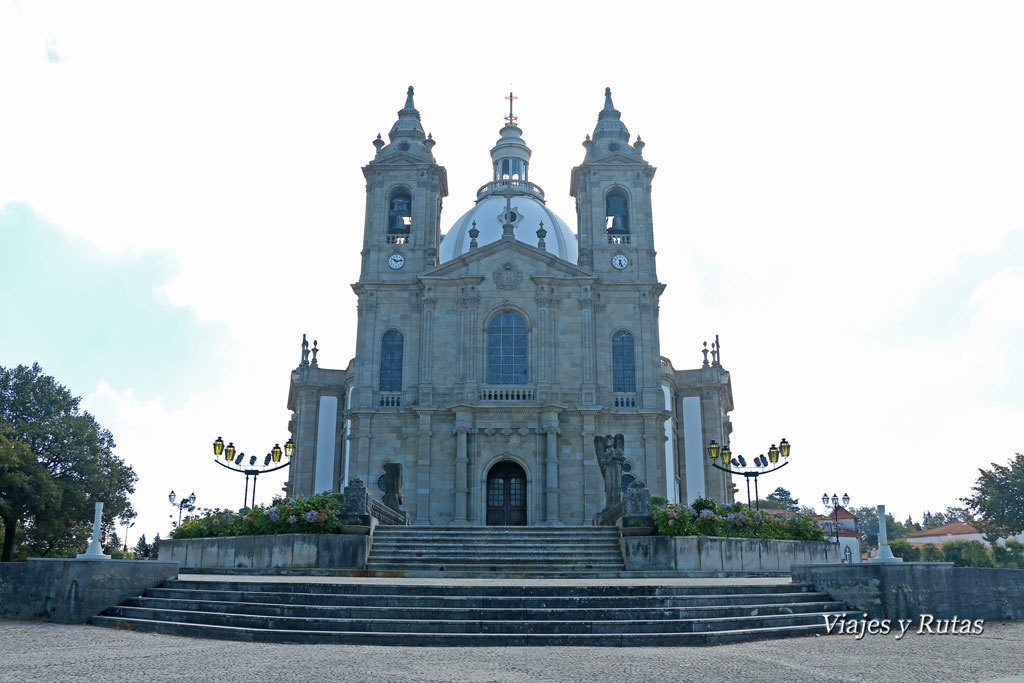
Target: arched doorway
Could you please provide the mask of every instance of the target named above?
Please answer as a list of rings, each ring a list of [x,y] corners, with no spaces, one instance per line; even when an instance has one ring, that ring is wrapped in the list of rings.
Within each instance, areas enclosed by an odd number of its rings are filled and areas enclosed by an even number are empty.
[[[495,464],[488,473],[486,490],[487,502],[486,524],[502,526],[523,526],[527,524],[526,507],[526,476],[524,470],[514,462],[505,460]]]

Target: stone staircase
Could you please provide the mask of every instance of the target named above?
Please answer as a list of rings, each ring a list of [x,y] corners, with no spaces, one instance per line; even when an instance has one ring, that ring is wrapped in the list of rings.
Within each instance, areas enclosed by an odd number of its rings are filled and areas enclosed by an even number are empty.
[[[617,527],[533,527],[377,526],[365,569],[372,571],[397,571],[406,576],[479,576],[506,577],[521,576],[570,577],[611,575],[625,570]]]
[[[260,642],[443,646],[523,646],[580,645],[605,646],[708,645],[750,640],[825,633],[825,615],[844,614],[843,606],[804,585],[738,581],[713,585],[561,585],[537,582],[521,585],[448,581],[441,583],[376,582],[372,583],[213,580],[172,580],[90,620],[97,625],[179,635]]]

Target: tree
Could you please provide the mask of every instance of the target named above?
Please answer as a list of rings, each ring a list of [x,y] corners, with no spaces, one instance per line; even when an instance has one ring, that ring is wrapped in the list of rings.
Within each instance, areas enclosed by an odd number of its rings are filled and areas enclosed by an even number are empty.
[[[767,499],[781,503],[785,507],[782,509],[787,509],[793,512],[796,512],[800,510],[799,499],[793,498],[790,492],[781,486],[775,489],[771,494],[768,494]]]
[[[995,543],[998,538],[1012,536],[1024,531],[1024,454],[1017,453],[1007,466],[992,463],[992,470],[979,469],[980,474],[972,489],[973,495],[961,499],[973,514],[979,517],[978,525],[990,543]]]
[[[9,468],[0,486],[9,486],[24,499],[25,487],[39,491],[43,500],[35,506],[9,504],[4,492],[4,548],[1,560],[11,560],[14,533],[23,534],[26,548],[32,554],[40,556],[68,555],[82,551],[91,532],[94,502],[104,502],[104,524],[108,529],[115,518],[134,516],[128,498],[138,477],[131,468],[113,454],[114,441],[109,431],[101,427],[92,415],[79,409],[80,400],[52,377],[44,374],[38,364],[9,368],[0,367],[0,421],[9,424],[6,442],[17,442],[19,447],[7,446],[4,456]],[[48,478],[55,490],[51,490],[43,483]]]
[[[161,539],[159,533],[157,533],[151,545],[151,557],[155,559],[159,558],[159,551]]]
[[[60,495],[57,487],[45,467],[38,463],[30,448],[25,443],[10,439],[13,429],[10,425],[0,422],[0,518],[4,531],[1,560],[8,561],[12,560],[19,520],[31,516],[44,514],[60,504]]]
[[[151,551],[151,546],[146,541],[145,535],[142,533],[134,549],[137,557],[149,558]]]

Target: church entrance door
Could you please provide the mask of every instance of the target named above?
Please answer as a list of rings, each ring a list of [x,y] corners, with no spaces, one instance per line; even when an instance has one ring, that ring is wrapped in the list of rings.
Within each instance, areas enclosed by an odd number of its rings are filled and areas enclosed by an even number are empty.
[[[487,503],[486,524],[502,526],[523,526],[527,524],[526,509],[526,478],[524,470],[518,464],[506,460],[495,464],[488,473],[487,484]]]

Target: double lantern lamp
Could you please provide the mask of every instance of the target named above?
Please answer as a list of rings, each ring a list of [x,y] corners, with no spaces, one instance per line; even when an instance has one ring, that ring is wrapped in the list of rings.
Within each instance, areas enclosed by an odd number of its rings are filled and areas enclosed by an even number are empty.
[[[234,461],[236,452],[233,442],[229,442],[226,447],[220,435],[213,443],[214,454],[218,457],[223,455],[225,461],[230,462]],[[282,453],[290,459],[294,455],[295,447],[293,440],[289,439],[283,447],[276,443],[269,453],[271,461],[278,464],[281,461]]]
[[[263,469],[255,469],[256,457],[250,458],[249,469],[245,468],[243,462],[245,454],[240,452],[236,454],[236,449],[232,441],[226,445],[219,435],[213,443],[213,449],[216,463],[232,471],[244,473],[246,476],[245,491],[243,507],[249,507],[249,477],[253,476],[252,505],[255,506],[255,499],[256,477],[261,473],[271,472],[288,466],[291,462],[286,462],[282,465],[276,465],[282,460],[282,453],[290,460],[295,452],[295,444],[290,438],[285,444],[283,448],[277,443],[267,454],[263,464]],[[225,462],[218,460],[222,455]],[[234,463],[234,467],[224,463]],[[277,466],[271,466],[272,462]]]
[[[744,476],[747,482],[748,508],[752,507],[750,491],[750,479],[754,478],[754,500],[759,501],[757,477],[775,471],[787,465],[791,446],[784,437],[778,445],[772,444],[768,451],[768,456],[760,455],[753,460],[754,467],[748,469],[746,461],[742,455],[738,455],[736,462],[732,458],[732,453],[729,445],[721,446],[714,439],[708,444],[708,453],[712,466],[725,472]],[[730,469],[730,465],[746,469],[743,471]],[[778,465],[780,456],[785,460],[782,464]],[[764,470],[770,465],[774,465],[773,469]],[[755,502],[757,509],[759,509],[759,502]],[[717,463],[720,456],[722,464]]]

